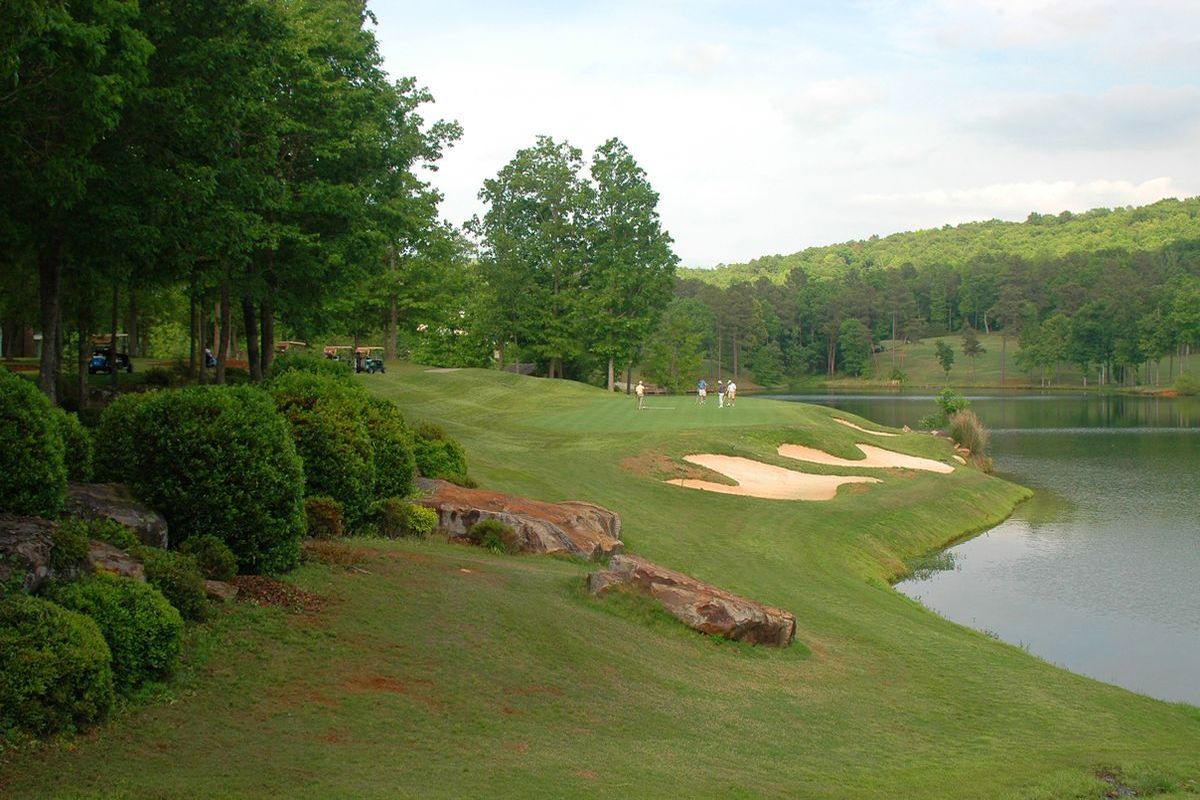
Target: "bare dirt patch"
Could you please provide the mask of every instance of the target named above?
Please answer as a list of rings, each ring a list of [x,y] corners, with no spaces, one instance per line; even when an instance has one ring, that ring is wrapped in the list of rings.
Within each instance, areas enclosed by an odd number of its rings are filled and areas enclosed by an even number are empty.
[[[870,430],[861,427],[847,420],[835,417],[831,417],[834,421],[848,427],[852,428],[861,432],[877,436],[888,437],[893,437],[898,436],[898,434],[887,432]]]
[[[639,475],[662,481],[667,481],[673,479],[712,480],[715,475],[712,471],[675,460],[661,453],[649,451],[638,455],[625,458],[621,463],[622,468]],[[715,477],[723,477],[717,472]]]
[[[302,590],[294,586],[265,576],[249,575],[240,575],[234,581],[238,588],[238,601],[249,602],[257,605],[279,607],[295,613],[318,613],[330,603],[329,598]]]
[[[785,457],[825,465],[858,468],[897,468],[921,470],[939,473],[949,473],[954,470],[952,466],[939,461],[899,453],[870,445],[860,443],[855,445],[864,455],[863,459],[849,459],[838,457],[814,448],[793,444],[781,444],[776,452]]]
[[[434,686],[431,681],[424,679],[402,680],[384,675],[372,674],[353,676],[341,683],[340,689],[347,694],[374,693],[382,693],[399,694],[422,703],[431,709],[441,708],[441,703],[426,691]]]
[[[723,474],[737,482],[735,486],[694,479],[673,479],[665,482],[699,490],[769,499],[792,500],[832,500],[836,495],[839,487],[844,484],[865,483],[877,483],[879,479],[857,476],[817,475],[799,472],[746,458],[711,454],[686,455],[684,460]]]
[[[303,555],[306,560],[314,561],[333,566],[347,568],[358,565],[370,558],[373,553],[367,549],[353,547],[337,541],[309,539],[303,543]]]

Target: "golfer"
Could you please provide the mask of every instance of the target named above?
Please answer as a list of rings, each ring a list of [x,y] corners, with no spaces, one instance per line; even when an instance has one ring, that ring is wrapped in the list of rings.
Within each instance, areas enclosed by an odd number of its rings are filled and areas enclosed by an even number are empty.
[[[731,380],[726,387],[726,400],[728,406],[733,407],[736,395],[737,387],[735,382]]]
[[[640,380],[635,388],[635,392],[637,399],[637,410],[644,410],[645,387],[643,381]]]
[[[702,377],[697,384],[697,392],[698,404],[704,404],[707,396],[707,381]]]
[[[726,386],[723,380],[718,380],[717,388],[718,400],[718,408],[723,408],[725,403],[726,395]]]

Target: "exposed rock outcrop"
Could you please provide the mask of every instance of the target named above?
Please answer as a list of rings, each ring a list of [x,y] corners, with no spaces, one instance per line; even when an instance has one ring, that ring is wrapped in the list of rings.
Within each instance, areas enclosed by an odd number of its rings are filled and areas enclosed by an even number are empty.
[[[209,599],[220,602],[228,602],[236,598],[238,594],[238,587],[233,584],[209,579],[205,579],[206,594]]]
[[[140,561],[124,551],[106,542],[95,540],[90,540],[87,558],[87,565],[91,573],[102,572],[117,576],[129,578],[145,582],[145,575],[144,568]]]
[[[36,591],[51,578],[50,555],[56,523],[42,518],[0,514],[0,584],[6,584],[14,575],[22,575],[20,589],[27,592]]]
[[[764,605],[701,582],[684,574],[662,567],[638,556],[618,555],[612,558],[608,569],[591,573],[588,577],[589,590],[594,594],[601,594],[617,586],[624,586],[659,601],[667,611],[695,630],[749,643],[783,647],[795,639],[796,623],[794,615],[782,609]]]
[[[159,513],[136,500],[128,488],[121,484],[108,483],[104,484],[69,484],[65,507],[68,514],[85,519],[110,519],[132,530],[143,544],[164,548],[168,547],[168,530],[166,521]]]
[[[439,528],[452,540],[466,540],[468,530],[481,519],[494,518],[512,527],[516,533],[520,551],[534,553],[564,553],[592,560],[621,552],[620,519],[617,514],[590,503],[575,501],[552,503],[528,499],[485,490],[469,489],[440,480],[418,479],[418,487],[428,493],[414,502],[437,511],[439,518]]]

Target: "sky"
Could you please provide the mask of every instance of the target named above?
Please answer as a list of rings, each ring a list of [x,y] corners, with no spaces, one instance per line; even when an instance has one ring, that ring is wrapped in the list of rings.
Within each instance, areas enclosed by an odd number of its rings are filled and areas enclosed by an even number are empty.
[[[590,152],[614,135],[625,143],[660,196],[659,212],[684,266],[710,266],[877,235],[984,219],[1024,220],[1028,214],[1130,205],[1200,195],[1200,0],[910,0],[816,1],[614,0],[610,2],[369,0],[386,69],[394,77],[413,76],[437,101],[420,111],[426,119],[457,120],[465,133],[428,177],[443,194],[442,215],[457,225],[484,210],[477,196],[482,184],[542,133]]]

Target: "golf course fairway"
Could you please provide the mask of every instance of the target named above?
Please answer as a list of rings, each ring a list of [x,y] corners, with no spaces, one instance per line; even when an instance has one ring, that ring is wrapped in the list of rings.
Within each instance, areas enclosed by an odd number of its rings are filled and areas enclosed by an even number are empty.
[[[726,642],[692,632],[647,601],[620,594],[595,600],[583,588],[589,564],[556,558],[502,555],[437,541],[346,540],[284,579],[329,600],[316,614],[236,603],[191,634],[183,668],[156,696],[71,742],[2,756],[0,791],[2,797],[526,798],[530,797],[1099,798],[1120,787],[1144,796],[1189,797],[1200,791],[1200,708],[1168,704],[1069,673],[987,635],[948,622],[894,591],[888,582],[912,559],[1004,519],[1029,491],[955,462],[948,441],[916,433],[886,439],[886,449],[955,466],[949,474],[801,462],[776,453],[785,442],[859,460],[863,432],[834,420],[830,409],[742,396],[732,410],[686,397],[649,396],[641,412],[631,398],[578,384],[479,370],[438,371],[390,363],[387,374],[361,377],[371,392],[397,403],[410,421],[435,421],[466,446],[472,477],[480,486],[548,501],[587,500],[619,512],[627,551],[797,615],[797,642],[783,651]],[[664,482],[674,477],[731,482],[682,458],[697,453],[737,456],[808,473],[869,476],[881,482],[842,486],[829,501],[771,500],[692,490]],[[860,427],[875,423],[837,413]]]

